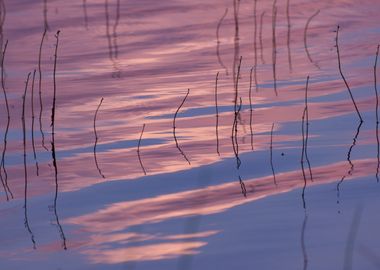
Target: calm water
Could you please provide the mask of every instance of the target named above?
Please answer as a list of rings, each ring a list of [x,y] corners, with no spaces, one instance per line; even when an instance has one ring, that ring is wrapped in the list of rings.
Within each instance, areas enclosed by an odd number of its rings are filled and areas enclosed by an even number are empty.
[[[380,41],[378,14],[380,3],[374,0],[308,1],[297,0],[257,1],[210,0],[126,1],[118,0],[48,1],[0,0],[2,24],[0,35],[3,50],[8,39],[4,60],[4,83],[9,105],[9,130],[5,97],[2,91],[0,100],[1,148],[4,157],[0,195],[0,269],[184,269],[378,269],[380,264],[379,227],[380,186],[377,182],[378,154],[374,68],[377,45]],[[338,42],[342,71],[349,85],[363,120],[361,124],[339,70],[336,43],[336,25],[340,25]],[[54,147],[51,123],[54,88],[56,92]],[[216,118],[215,89],[218,72],[217,90],[218,116]],[[29,71],[30,75],[23,107],[23,96]],[[305,110],[305,92],[307,75],[309,79]],[[173,137],[173,120],[174,116],[177,145]],[[38,63],[41,40],[40,72]]]

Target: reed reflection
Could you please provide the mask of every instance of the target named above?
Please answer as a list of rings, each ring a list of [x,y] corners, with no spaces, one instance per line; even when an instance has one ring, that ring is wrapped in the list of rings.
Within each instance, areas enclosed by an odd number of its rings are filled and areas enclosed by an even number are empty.
[[[260,50],[261,60],[262,64],[265,64],[264,53],[263,36],[263,27],[264,21],[265,11],[263,11],[260,16],[260,23],[259,36],[260,46]]]
[[[337,204],[341,203],[340,202],[340,190],[341,186],[346,178],[349,176],[352,176],[354,171],[355,166],[353,161],[351,159],[351,155],[353,150],[356,145],[360,132],[363,122],[359,122],[359,124],[357,127],[356,132],[354,136],[353,141],[347,153],[347,159],[346,159],[350,167],[348,171],[342,176],[341,180],[337,183],[336,187],[337,195]]]
[[[45,30],[50,31],[50,28],[48,22],[48,15],[47,17],[48,11],[48,7],[47,0],[44,0],[43,5],[43,13],[44,25],[44,29],[47,29]]]
[[[307,55],[309,61],[313,64],[319,69],[320,69],[319,65],[312,59],[310,53],[308,49],[307,40],[307,33],[309,26],[311,22],[320,12],[320,10],[317,10],[307,21],[304,30],[304,45],[305,51]]]
[[[88,27],[88,21],[87,6],[87,0],[83,0],[82,5],[83,9],[84,23],[85,28],[86,30],[90,29]]]
[[[309,76],[308,76],[306,81],[305,94],[305,107],[303,111],[302,118],[302,145],[301,162],[300,160],[301,165],[304,182],[303,188],[302,191],[302,196],[303,208],[306,209],[305,192],[307,184],[306,175],[304,165],[306,153],[307,142],[308,132],[307,133],[305,137],[305,129],[308,129],[308,114],[307,97],[307,93],[309,80]],[[312,180],[311,171],[310,169],[310,171],[310,176]],[[305,118],[306,120],[306,128],[305,125]]]
[[[187,218],[184,225],[183,236],[196,236],[200,230],[201,223],[202,219],[202,215],[194,215],[196,216],[191,216]],[[177,270],[188,270],[192,269],[193,262],[194,258],[194,254],[185,254],[180,256],[177,262]],[[203,188],[208,187],[211,181],[212,172],[209,168],[205,168],[200,171],[198,177],[198,188]],[[200,201],[200,208],[208,203],[208,195],[209,194],[205,193]]]
[[[242,200],[240,193],[236,192],[236,183],[232,182],[208,186],[204,188],[189,190],[129,201],[116,202],[94,212],[71,218],[65,220],[65,224],[75,224],[90,232],[102,234],[116,232],[127,229],[133,226],[144,224],[152,224],[180,218],[198,215],[210,215],[223,212],[234,207],[255,201],[270,196],[302,188],[301,175],[300,169],[278,174],[278,186],[273,186],[273,176],[268,176],[246,180],[245,184],[247,188],[248,195],[246,199]],[[315,176],[314,181],[311,185],[333,183],[344,171],[344,162],[335,162],[330,164],[313,168]],[[371,175],[371,169],[375,159],[364,159],[354,161],[359,166],[355,174],[355,179]],[[126,220],[124,216],[132,216],[136,218]],[[207,203],[203,202],[207,197]]]
[[[238,102],[239,90],[238,92],[239,86],[239,80],[241,67],[242,57],[240,57],[239,63],[235,80],[234,89],[235,87],[234,106],[234,119],[231,131],[231,137],[234,154],[236,158],[236,165],[237,169],[239,169],[241,164],[241,161],[239,157],[238,133],[238,119],[239,119],[242,102],[241,96],[240,99],[240,105],[239,107]]]
[[[353,267],[353,260],[354,250],[356,242],[358,232],[360,223],[362,218],[363,206],[360,205],[356,207],[349,230],[346,244],[345,248],[344,255],[343,269],[347,270],[351,270]]]
[[[309,262],[306,246],[305,236],[307,225],[308,219],[308,215],[305,210],[303,222],[302,224],[301,235],[301,246],[303,258],[303,265],[302,269],[305,270],[309,269],[308,268],[308,260]]]
[[[120,18],[120,0],[116,0],[116,14],[114,23],[112,27],[112,35],[111,32],[110,17],[108,0],[105,0],[105,7],[106,29],[106,36],[108,44],[108,50],[109,58],[112,63],[114,71],[113,70],[112,77],[115,78],[120,78],[121,76],[121,70],[119,66],[118,58],[119,52],[118,45],[118,41],[117,28],[119,24]]]
[[[216,33],[217,44],[216,51],[218,61],[221,67],[225,70],[226,76],[228,76],[228,70],[224,63],[223,62],[220,55],[220,29],[222,24],[224,20],[227,15],[228,11],[228,8],[226,8],[224,13],[220,19],[217,26]]]

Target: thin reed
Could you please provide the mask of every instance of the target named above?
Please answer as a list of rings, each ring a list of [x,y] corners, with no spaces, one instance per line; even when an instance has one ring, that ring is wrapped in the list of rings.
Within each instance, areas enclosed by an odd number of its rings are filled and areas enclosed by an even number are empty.
[[[104,99],[103,97],[102,97],[98,105],[94,115],[93,126],[94,133],[95,137],[94,147],[93,149],[95,164],[98,171],[102,178],[105,178],[105,176],[102,172],[99,166],[97,158],[97,149],[98,137],[97,133],[96,126],[97,115],[100,108]]]
[[[259,89],[258,90],[257,73],[258,60],[257,45],[257,0],[254,0],[254,38],[254,70],[253,68],[255,81],[256,89],[256,93]]]
[[[253,129],[252,125],[253,119],[253,114],[252,97],[252,80],[253,70],[254,68],[252,67],[250,71],[250,78],[249,93],[249,97],[250,115],[250,136],[251,150],[253,150]]]
[[[2,184],[3,185],[7,201],[9,200],[9,197],[13,198],[13,194],[10,189],[8,183],[8,176],[7,171],[5,165],[5,156],[7,148],[7,139],[9,130],[10,122],[10,113],[8,100],[5,85],[5,72],[4,61],[7,47],[8,43],[8,39],[4,46],[4,48],[2,52],[1,67],[1,85],[4,97],[5,105],[6,105],[7,117],[7,121],[3,144],[3,148],[0,166],[0,176]],[[3,175],[2,173],[4,173],[4,177]]]
[[[309,117],[308,98],[308,91],[309,79],[309,75],[307,78],[305,90],[305,122],[306,120],[305,127],[305,136],[304,151],[306,162],[307,162],[310,176],[310,179],[313,183],[313,176],[312,172],[311,165],[308,155],[308,150],[309,132]]]
[[[380,148],[379,129],[379,111],[378,113],[379,103],[378,98],[379,98],[378,94],[377,83],[377,66],[379,51],[380,45],[378,45],[377,48],[375,60],[374,69],[374,85],[376,100],[376,111],[375,109],[376,117],[376,131],[377,151],[377,161],[376,176],[377,182],[379,182],[379,178],[380,158]]]
[[[36,243],[34,237],[34,235],[29,224],[28,215],[27,199],[28,197],[28,178],[26,156],[26,133],[25,112],[25,105],[26,95],[28,87],[28,85],[31,73],[29,72],[27,76],[27,79],[25,85],[25,89],[22,98],[22,118],[23,140],[23,153],[24,175],[24,206],[23,204],[24,212],[24,223],[25,227],[30,235],[34,250],[35,248],[36,250]]]
[[[363,119],[360,113],[354,98],[350,88],[346,79],[342,71],[340,55],[339,46],[339,30],[340,28],[338,24],[336,32],[336,40],[335,38],[336,44],[336,49],[337,53],[338,63],[339,72],[349,93],[350,97],[355,108],[357,114],[360,120],[360,122],[363,122]]]
[[[173,120],[173,135],[176,145],[176,147],[184,158],[188,163],[190,165],[191,165],[190,161],[185,154],[179,145],[176,135],[176,121],[177,115],[179,111],[185,102],[190,92],[190,89],[188,89],[187,93],[183,100],[177,109],[174,115]]]
[[[41,64],[42,52],[43,44],[47,31],[46,27],[45,29],[42,36],[39,49],[38,67],[39,79],[38,85],[39,91],[39,101],[40,105],[39,118],[39,124],[42,141],[42,145],[45,150],[48,151],[49,151],[45,144],[45,136],[43,130],[42,120],[43,110],[42,90],[42,69]]]
[[[219,118],[218,101],[218,81],[219,73],[218,71],[216,76],[215,83],[215,105],[216,123],[215,131],[216,133],[216,150],[218,155],[220,156],[219,145],[219,134],[218,130],[219,124]]]
[[[276,4],[277,0],[274,0],[272,8],[272,65],[273,81],[274,91],[276,96],[278,96],[277,87],[277,76],[276,72],[277,54],[276,34],[277,9]]]
[[[140,149],[142,137],[145,129],[145,124],[144,122],[142,129],[139,139],[138,143],[137,152],[140,165],[143,171],[144,175],[147,175],[144,165],[143,165],[140,153]]]
[[[291,29],[290,12],[290,0],[287,0],[286,6],[286,10],[287,26],[287,45],[288,59],[288,63],[290,72],[292,72],[292,65],[291,50],[290,46],[291,38]]]
[[[238,89],[240,73],[242,58],[241,56],[239,62],[236,77],[234,80],[235,84],[234,85],[235,90],[234,105],[234,119],[231,132],[231,137],[233,149],[236,159],[237,165],[238,170],[240,168],[241,162],[239,156],[238,140],[237,136],[238,128],[237,129],[239,113],[238,108]]]
[[[270,163],[273,177],[273,181],[276,186],[277,186],[276,176],[274,168],[273,155],[273,137],[274,123],[272,123],[272,125],[270,135]]]
[[[59,188],[58,175],[58,171],[56,155],[55,146],[55,122],[56,100],[56,89],[57,91],[56,82],[56,77],[57,61],[58,53],[59,37],[60,31],[58,30],[55,35],[56,40],[55,49],[54,59],[53,80],[53,100],[51,118],[52,138],[51,145],[51,149],[54,171],[55,186],[54,205],[53,203],[54,214],[62,242],[62,246],[65,251],[67,249],[66,238],[62,227],[60,223],[57,208],[57,204]]]
[[[34,129],[35,118],[34,109],[34,88],[35,82],[36,70],[34,70],[32,79],[31,96],[31,102],[32,118],[31,133],[32,143],[33,155],[35,163],[36,169],[36,173],[38,177],[39,175],[39,167],[36,152],[35,142]]]

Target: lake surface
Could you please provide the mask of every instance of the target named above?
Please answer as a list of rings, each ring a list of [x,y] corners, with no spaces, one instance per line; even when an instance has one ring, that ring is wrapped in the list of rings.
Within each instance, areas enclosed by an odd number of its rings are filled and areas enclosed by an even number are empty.
[[[380,75],[374,68],[380,36],[378,15],[380,2],[373,0],[308,1],[296,0],[259,1],[211,0],[124,1],[120,0],[47,1],[1,0],[0,42],[3,52],[3,87],[0,96],[1,183],[0,188],[0,269],[201,269],[378,269],[380,265],[379,225],[378,209],[380,205],[378,120],[375,82]]]

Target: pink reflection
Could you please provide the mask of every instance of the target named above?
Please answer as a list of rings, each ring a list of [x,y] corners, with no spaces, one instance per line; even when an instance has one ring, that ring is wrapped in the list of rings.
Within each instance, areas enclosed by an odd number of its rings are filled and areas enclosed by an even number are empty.
[[[52,75],[53,34],[58,27],[62,32],[62,45],[58,59],[58,96],[56,148],[74,152],[58,160],[62,191],[71,191],[99,183],[90,150],[93,142],[92,121],[98,100],[103,96],[105,100],[98,118],[99,144],[110,144],[137,139],[142,122],[148,126],[144,138],[161,140],[151,145],[142,147],[142,157],[149,175],[175,172],[221,161],[215,154],[213,91],[215,73],[220,70],[215,52],[216,46],[215,33],[217,22],[227,7],[232,10],[232,1],[194,1],[181,3],[152,1],[152,6],[137,2],[122,3],[120,9],[121,18],[117,30],[118,55],[117,60],[121,75],[118,79],[112,78],[114,63],[110,60],[107,43],[104,0],[88,1],[88,31],[83,25],[83,16],[76,0],[49,2],[47,13],[48,24],[51,29],[43,48],[43,126],[48,129],[50,122]],[[373,56],[377,37],[376,9],[380,3],[373,1],[323,1],[311,3],[292,1],[290,18],[292,29],[291,49],[293,72],[288,69],[286,46],[287,40],[285,2],[278,2],[277,49],[277,66],[280,96],[274,100],[270,68],[271,50],[271,2],[258,1],[257,14],[265,11],[267,15],[263,19],[263,55],[268,64],[258,66],[259,93],[254,92],[254,114],[255,150],[266,149],[268,140],[260,132],[267,132],[272,122],[283,124],[301,120],[304,82],[307,75],[311,75],[310,99],[347,91],[338,75],[335,51],[332,50],[335,26],[339,23],[342,27],[341,38],[342,62],[348,81],[353,88],[367,86],[372,79],[372,64],[362,63],[363,59]],[[20,100],[24,75],[35,67],[42,30],[42,5],[31,2],[8,1],[4,34],[10,41],[6,62],[6,85],[10,95],[12,132],[16,134],[21,130]],[[125,179],[136,179],[142,176],[135,154],[135,148],[129,145],[98,153],[98,159],[108,180]],[[242,1],[239,14],[240,30],[239,44],[243,62],[239,91],[245,105],[248,101],[249,71],[253,63],[252,38],[252,4]],[[229,136],[232,119],[233,86],[231,77],[220,76],[219,106],[230,106],[230,112],[222,113],[220,130],[222,158],[233,157]],[[208,109],[196,116],[178,119],[178,131],[183,149],[191,160],[193,167],[182,162],[173,146],[170,115],[174,113],[181,97],[189,86],[192,90],[184,110]],[[342,116],[352,112],[352,105],[348,99],[331,102],[321,101],[310,104],[310,121]],[[223,61],[230,70],[233,61],[234,23],[231,11],[226,17],[220,30],[221,54]],[[33,179],[30,194],[46,193],[52,190],[49,160],[41,163],[43,177]],[[308,29],[308,43],[310,52],[322,69],[317,71],[304,54],[303,33],[306,20],[317,10],[322,10]],[[9,165],[11,185],[18,197],[23,196],[18,160]],[[243,111],[240,134],[242,153],[249,151],[247,127],[248,111]],[[362,111],[373,110],[373,98],[367,96],[357,103]],[[21,144],[13,137],[9,142],[9,153],[21,154]],[[114,22],[115,3],[110,1],[110,24]],[[294,134],[278,140],[298,140],[300,135]],[[40,157],[45,152],[37,143]],[[284,105],[284,101],[296,102],[300,104]],[[30,107],[26,117],[30,124]],[[0,123],[4,125],[5,118],[0,118]],[[50,134],[46,132],[48,145]],[[152,119],[164,115],[169,117]]]
[[[179,256],[186,255],[194,255],[199,253],[198,249],[206,245],[206,242],[174,242],[172,243],[165,243],[146,245],[135,247],[121,248],[117,248],[109,250],[95,249],[86,250],[84,253],[89,257],[89,259],[92,263],[115,264],[128,262],[133,261],[150,261],[155,260],[170,259],[175,258]]]
[[[276,174],[278,186],[274,186],[272,176],[248,180],[245,180],[248,195],[247,199],[243,199],[237,183],[230,183],[213,186],[202,189],[188,191],[172,194],[163,195],[152,198],[138,200],[125,202],[115,203],[93,213],[77,217],[67,219],[65,223],[83,226],[87,231],[96,232],[115,231],[127,229],[128,227],[147,223],[155,223],[164,221],[169,219],[189,216],[194,215],[208,215],[223,212],[233,207],[260,199],[268,196],[290,191],[303,186],[302,172],[299,170]],[[313,168],[314,181],[307,184],[308,185],[324,184],[338,181],[342,176],[346,174],[348,167],[347,162],[338,162],[332,164]],[[355,170],[352,177],[356,178],[366,176],[375,170],[375,160],[370,159],[352,161],[355,165]],[[133,218],[125,220],[125,215]]]

